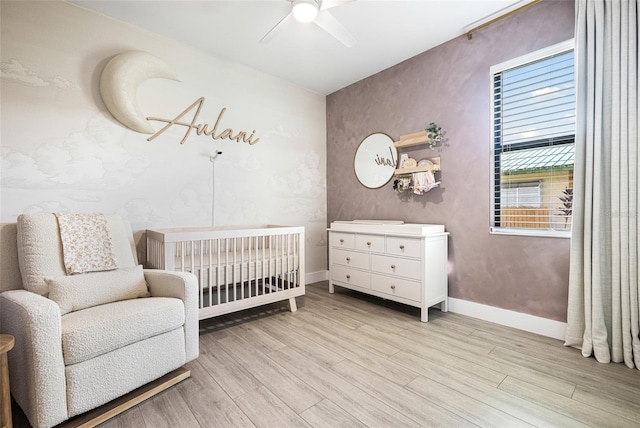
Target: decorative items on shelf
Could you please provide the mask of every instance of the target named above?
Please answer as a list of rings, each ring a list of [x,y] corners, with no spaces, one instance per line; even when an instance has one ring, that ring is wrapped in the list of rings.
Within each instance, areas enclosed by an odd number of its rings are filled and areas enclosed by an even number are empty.
[[[431,122],[425,129],[426,134],[428,139],[427,143],[432,150],[437,144],[443,140],[444,136],[444,132],[441,127],[440,127],[433,122]]]
[[[423,171],[397,175],[396,176],[393,187],[398,193],[401,193],[409,191],[415,194],[421,195],[436,187],[440,184],[440,181],[436,181],[434,171],[428,170],[427,171]],[[435,167],[434,163],[428,159],[423,159],[418,162],[416,168],[423,167]],[[414,158],[409,160],[411,160],[415,162]]]
[[[406,154],[402,154],[399,161],[398,166],[394,173],[396,177],[393,187],[398,193],[409,192],[420,195],[427,192],[440,184],[440,181],[436,181],[434,173],[440,170],[440,157],[428,159],[423,159],[417,161]],[[441,127],[431,122],[425,130],[415,133],[401,136],[399,141],[393,143],[397,149],[427,144],[431,150],[439,143],[443,141],[444,136],[444,132]]]

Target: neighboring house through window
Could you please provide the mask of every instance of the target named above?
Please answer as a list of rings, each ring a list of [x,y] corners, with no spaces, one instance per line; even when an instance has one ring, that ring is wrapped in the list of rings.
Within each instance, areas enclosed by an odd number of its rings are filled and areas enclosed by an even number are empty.
[[[491,233],[545,236],[570,236],[573,180],[575,121],[575,82],[573,48],[573,39],[501,64],[491,67],[492,121],[492,198]]]
[[[502,207],[529,208],[540,208],[542,204],[542,181],[535,181],[533,182],[519,182],[509,183],[502,186],[500,194],[501,200],[500,202]]]

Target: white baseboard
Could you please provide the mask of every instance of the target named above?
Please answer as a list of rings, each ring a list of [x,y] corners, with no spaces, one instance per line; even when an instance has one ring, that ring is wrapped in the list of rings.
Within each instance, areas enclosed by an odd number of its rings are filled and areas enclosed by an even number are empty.
[[[561,340],[565,340],[566,323],[535,316],[528,314],[513,311],[450,297],[448,300],[448,310],[452,312],[510,327]]]
[[[471,317],[480,319],[502,325],[561,340],[565,340],[566,323],[509,310],[459,299],[448,297],[448,311]],[[329,270],[324,271],[310,272],[305,275],[306,284],[329,280]]]
[[[325,270],[321,271],[306,273],[305,278],[305,284],[309,284],[322,281],[328,280],[329,276],[329,272]]]

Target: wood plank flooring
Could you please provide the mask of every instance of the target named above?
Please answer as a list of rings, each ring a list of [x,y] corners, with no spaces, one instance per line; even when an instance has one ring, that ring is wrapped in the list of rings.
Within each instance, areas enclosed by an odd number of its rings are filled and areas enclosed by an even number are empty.
[[[327,282],[307,285],[307,294],[297,299],[298,312],[290,314],[286,301],[201,322],[200,357],[186,366],[193,373],[191,378],[103,424],[105,428],[128,427],[160,428],[165,427],[471,427],[640,427],[640,371],[618,364],[600,364],[556,340],[451,313],[430,310],[428,323],[422,323],[417,309],[336,287],[336,294],[329,295]],[[15,427],[29,426],[18,410],[14,423]]]

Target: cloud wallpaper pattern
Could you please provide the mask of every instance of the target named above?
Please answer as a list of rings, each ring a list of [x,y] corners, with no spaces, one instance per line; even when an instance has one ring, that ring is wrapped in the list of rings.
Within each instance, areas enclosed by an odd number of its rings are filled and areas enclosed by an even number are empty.
[[[145,253],[142,231],[149,228],[219,225],[280,224],[305,226],[307,245],[306,272],[326,271],[326,134],[325,97],[237,64],[230,63],[165,38],[63,2],[2,2],[0,73],[1,77],[1,154],[0,221],[13,221],[22,212],[117,212],[132,224],[141,256]],[[181,144],[186,128],[175,126],[150,142],[147,135],[127,129],[112,117],[101,100],[98,87],[101,71],[111,57],[127,50],[143,50],[156,56],[176,70],[181,82],[152,78],[139,86],[138,103],[146,116],[173,119],[200,97],[206,97],[197,122],[214,125],[222,108],[226,108],[218,130],[253,131],[260,141],[252,145],[227,139],[215,139],[194,132]],[[212,163],[209,157],[218,150],[224,152]],[[165,124],[150,122],[156,131]]]

